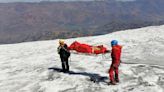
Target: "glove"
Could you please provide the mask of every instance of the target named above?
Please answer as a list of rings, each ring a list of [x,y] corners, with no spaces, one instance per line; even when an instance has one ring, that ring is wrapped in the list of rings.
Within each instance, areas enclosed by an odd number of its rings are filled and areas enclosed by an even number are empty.
[[[118,64],[113,64],[112,67],[114,68],[118,68]]]

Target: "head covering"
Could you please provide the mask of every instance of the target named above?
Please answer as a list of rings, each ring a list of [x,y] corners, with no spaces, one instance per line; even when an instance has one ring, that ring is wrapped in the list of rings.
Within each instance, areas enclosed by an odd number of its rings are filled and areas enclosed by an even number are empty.
[[[118,41],[116,40],[112,40],[111,42],[111,46],[113,46],[118,45]]]
[[[64,44],[64,40],[62,39],[60,39],[59,42],[59,44]]]

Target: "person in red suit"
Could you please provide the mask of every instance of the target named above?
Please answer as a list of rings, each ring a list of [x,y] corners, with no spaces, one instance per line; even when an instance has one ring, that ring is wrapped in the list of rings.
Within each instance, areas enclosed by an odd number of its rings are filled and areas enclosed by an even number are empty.
[[[111,42],[112,50],[111,54],[112,62],[109,70],[109,74],[110,80],[109,84],[115,85],[118,81],[119,83],[119,70],[118,72],[119,68],[121,55],[122,46],[118,45],[118,41],[116,40],[112,40]],[[114,75],[115,72],[115,77]]]

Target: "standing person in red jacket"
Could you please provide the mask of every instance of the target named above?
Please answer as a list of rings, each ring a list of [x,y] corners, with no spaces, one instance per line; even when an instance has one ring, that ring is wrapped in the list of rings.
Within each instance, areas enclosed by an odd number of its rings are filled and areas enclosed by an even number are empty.
[[[117,40],[113,40],[111,41],[112,51],[111,53],[112,63],[109,70],[109,74],[110,80],[109,84],[115,85],[117,81],[118,83],[119,81],[119,71],[118,70],[120,63],[121,54],[122,46],[118,45],[118,41]],[[115,72],[115,77],[114,75]]]

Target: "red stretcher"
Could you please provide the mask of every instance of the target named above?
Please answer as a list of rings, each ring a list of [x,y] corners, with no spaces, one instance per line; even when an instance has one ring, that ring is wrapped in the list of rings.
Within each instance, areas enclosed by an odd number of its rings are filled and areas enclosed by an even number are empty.
[[[86,44],[75,41],[76,42],[74,42],[68,47],[70,51],[71,50],[81,53],[92,54],[103,54],[108,53],[111,51],[107,50],[107,48],[102,45],[94,46],[93,46]]]

